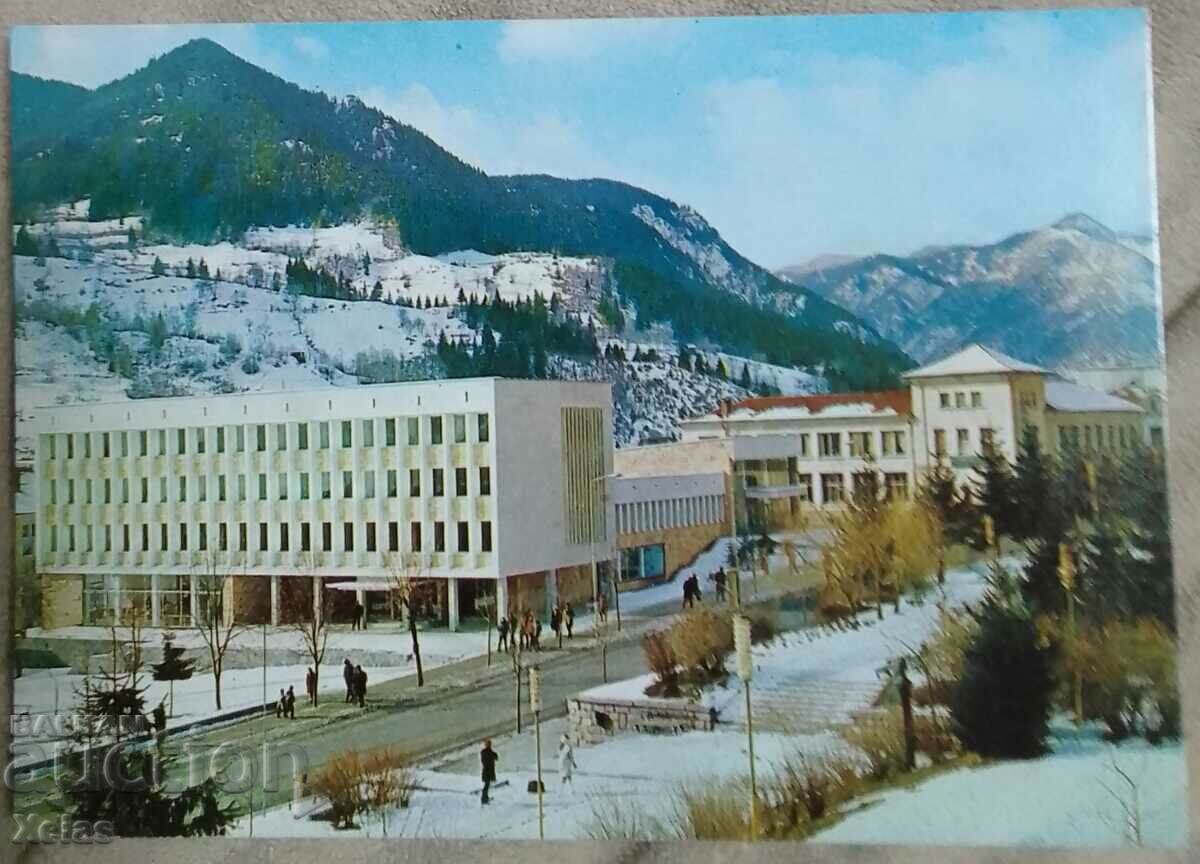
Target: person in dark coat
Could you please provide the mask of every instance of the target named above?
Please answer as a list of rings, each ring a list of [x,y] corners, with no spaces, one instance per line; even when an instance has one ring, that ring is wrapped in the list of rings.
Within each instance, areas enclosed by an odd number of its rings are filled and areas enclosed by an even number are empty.
[[[597,593],[596,604],[596,611],[599,622],[603,624],[607,622],[607,600],[606,596],[603,592]]]
[[[361,603],[356,603],[353,612],[353,622],[352,629],[357,630],[363,629],[363,622],[365,610]]]
[[[715,595],[718,602],[724,602],[726,598],[726,575],[723,566],[711,577],[715,587]]]
[[[367,673],[362,669],[361,665],[355,667],[355,691],[359,707],[365,707],[365,696],[367,684]]]
[[[152,710],[152,723],[155,742],[160,746],[165,735],[167,721],[166,712],[163,702],[161,702]]]
[[[533,650],[541,651],[540,638],[543,627],[540,617],[536,622],[533,633],[532,644]]]
[[[343,676],[346,689],[346,696],[344,701],[348,703],[352,702],[354,698],[355,674],[353,665],[350,660],[345,658],[343,668]]]
[[[569,602],[565,606],[563,613],[563,621],[565,624],[568,639],[573,639],[573,635],[574,613],[573,608]]]
[[[285,715],[290,719],[295,719],[295,696],[293,687],[289,685],[286,695],[285,702]]]
[[[498,640],[497,651],[503,651],[507,650],[508,645],[509,623],[507,618],[500,618],[497,624]]]
[[[315,700],[316,690],[316,675],[311,666],[306,671],[305,683],[306,693],[309,704],[313,704]]]
[[[286,708],[286,692],[281,688],[280,695],[275,707],[275,715],[277,718],[281,718],[285,716]]]
[[[490,786],[496,782],[496,764],[498,760],[498,755],[492,748],[492,740],[486,739],[480,752],[481,768],[481,778],[483,785],[481,797],[481,802],[484,806],[490,803],[489,794]]]
[[[550,626],[556,637],[559,646],[561,649],[562,635],[563,619],[561,607],[556,604],[552,611],[550,621]]]
[[[684,609],[688,608],[692,601],[692,590],[691,577],[686,577],[682,584],[683,598],[681,608]]]

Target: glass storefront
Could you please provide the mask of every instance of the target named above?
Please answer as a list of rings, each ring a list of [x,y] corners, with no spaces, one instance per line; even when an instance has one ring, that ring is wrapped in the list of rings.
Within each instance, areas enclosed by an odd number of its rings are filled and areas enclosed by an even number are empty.
[[[620,561],[620,578],[622,582],[633,581],[654,580],[663,578],[665,574],[665,546],[661,544],[650,545],[621,550]]]

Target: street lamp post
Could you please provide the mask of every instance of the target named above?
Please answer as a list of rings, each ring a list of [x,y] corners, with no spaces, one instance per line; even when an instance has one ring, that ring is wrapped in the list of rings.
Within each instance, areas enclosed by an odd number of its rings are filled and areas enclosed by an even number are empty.
[[[1073,650],[1077,652],[1078,648],[1075,615],[1075,598],[1074,589],[1076,573],[1070,547],[1067,543],[1059,543],[1059,557],[1058,576],[1066,596],[1068,632]],[[1083,719],[1082,696],[1082,677],[1078,657],[1075,658],[1072,686],[1073,704],[1076,725],[1080,725]]]
[[[751,624],[749,618],[739,613],[733,618],[738,677],[742,680],[745,696],[745,705],[749,760],[750,800],[750,839],[757,837],[757,792],[750,685],[752,677],[751,638]]]
[[[729,449],[729,525],[731,548],[732,574],[732,594],[735,608],[741,608],[740,567],[737,532],[736,511],[736,461],[733,440],[730,430],[728,417],[729,407],[727,403],[722,402],[719,415],[722,428],[722,433]]]
[[[529,669],[529,686],[530,706],[535,718],[535,732],[537,772],[537,788],[539,839],[544,841],[544,818],[542,769],[540,723],[541,700],[540,677],[540,670],[537,666]]]

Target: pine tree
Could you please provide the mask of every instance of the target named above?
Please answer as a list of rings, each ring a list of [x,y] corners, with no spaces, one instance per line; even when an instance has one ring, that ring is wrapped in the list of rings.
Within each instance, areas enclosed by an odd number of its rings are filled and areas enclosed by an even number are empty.
[[[384,287],[381,281],[377,279],[373,287],[371,295],[371,300],[376,301],[381,301],[383,298]]]
[[[1018,504],[1015,494],[1014,478],[1012,468],[998,446],[985,446],[978,465],[974,469],[977,477],[971,488],[981,516],[986,514],[992,518],[996,534],[1012,536],[1017,517]]]
[[[739,382],[740,386],[747,390],[752,389],[753,385],[750,374],[749,366],[748,362],[743,364]]]
[[[210,272],[205,259],[201,258],[197,270],[198,278],[207,280],[210,279]]]
[[[26,227],[22,224],[17,230],[13,251],[14,255],[33,257],[40,255],[40,248]]]
[[[678,354],[677,365],[681,368],[689,372],[693,370],[691,357],[687,349],[681,347]]]
[[[364,251],[363,262],[363,266],[364,274],[370,276],[371,258],[368,252]]]
[[[129,250],[135,250],[137,246],[137,237],[134,227],[130,226],[127,232],[127,245]]]
[[[464,305],[468,302],[464,291],[460,285],[457,296],[457,304]]]
[[[1017,539],[1024,540],[1036,536],[1045,515],[1046,508],[1051,505],[1052,480],[1052,466],[1046,455],[1042,452],[1038,433],[1035,427],[1030,426],[1025,429],[1017,458],[1012,485],[1012,496],[1015,503],[1010,533]]]
[[[967,748],[987,758],[1031,758],[1044,753],[1055,685],[1053,649],[1043,643],[1031,615],[1003,584],[993,584],[977,616],[978,631],[967,647],[963,674],[951,698],[951,714],[956,733]]]
[[[964,531],[969,514],[959,495],[954,473],[944,462],[939,460],[925,474],[917,494],[918,502],[928,510],[939,526],[938,570],[937,577],[939,585],[944,583],[945,559],[948,546],[963,539]]]
[[[185,649],[175,645],[169,633],[163,632],[163,659],[160,663],[152,665],[153,675],[154,680],[170,682],[170,699],[168,712],[169,716],[173,716],[173,688],[175,680],[187,680],[191,678],[194,670],[194,660],[183,657]]]
[[[152,266],[151,271],[154,276],[163,276],[166,272],[166,266],[159,256],[156,255]]]

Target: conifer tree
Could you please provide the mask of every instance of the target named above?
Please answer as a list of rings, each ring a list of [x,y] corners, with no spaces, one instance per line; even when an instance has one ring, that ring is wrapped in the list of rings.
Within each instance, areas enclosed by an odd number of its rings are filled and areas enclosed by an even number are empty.
[[[17,229],[13,252],[15,255],[33,257],[40,255],[40,250],[37,243],[24,224]]]
[[[163,660],[157,664],[152,664],[153,676],[154,680],[170,682],[169,687],[169,716],[173,716],[173,688],[175,680],[187,680],[191,678],[194,670],[195,661],[184,657],[185,649],[175,645],[171,635],[167,632],[163,632]]]
[[[1012,486],[1012,496],[1015,503],[1011,528],[1012,535],[1017,539],[1025,540],[1035,536],[1043,519],[1046,509],[1050,504],[1052,489],[1052,466],[1049,459],[1042,451],[1036,427],[1028,426],[1024,431],[1016,463]]]
[[[163,276],[166,272],[166,266],[159,256],[156,255],[151,270],[152,274],[156,276]]]
[[[748,363],[743,363],[739,384],[744,388],[748,390],[752,389],[753,385],[750,374],[749,365]]]
[[[996,534],[1012,536],[1014,524],[1017,520],[1017,501],[1015,497],[1014,477],[1011,466],[998,446],[984,446],[978,465],[974,469],[977,477],[970,487],[980,515],[991,516]]]

